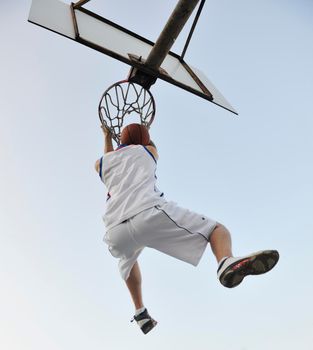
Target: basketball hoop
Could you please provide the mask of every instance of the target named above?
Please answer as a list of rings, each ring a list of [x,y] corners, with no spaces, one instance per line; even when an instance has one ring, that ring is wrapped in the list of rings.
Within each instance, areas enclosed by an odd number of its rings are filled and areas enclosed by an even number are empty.
[[[140,123],[148,128],[149,128],[154,119],[156,106],[154,99],[150,91],[135,83],[124,80],[111,85],[104,93],[101,98],[98,109],[100,121],[105,126],[111,131],[114,140],[119,146],[120,140],[121,129],[124,124],[127,124],[127,116],[134,113],[138,115],[140,119]]]

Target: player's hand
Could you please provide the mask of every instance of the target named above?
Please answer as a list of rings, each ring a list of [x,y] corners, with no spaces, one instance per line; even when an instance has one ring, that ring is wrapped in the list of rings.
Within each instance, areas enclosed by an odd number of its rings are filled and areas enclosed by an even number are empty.
[[[108,126],[105,125],[103,124],[100,126],[105,136],[112,136],[112,133]]]

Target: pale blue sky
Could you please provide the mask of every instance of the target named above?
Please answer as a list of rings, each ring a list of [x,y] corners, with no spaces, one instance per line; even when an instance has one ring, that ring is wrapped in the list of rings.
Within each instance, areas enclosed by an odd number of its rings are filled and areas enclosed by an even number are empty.
[[[0,347],[7,350],[81,350],[162,349],[269,350],[311,350],[313,319],[311,261],[313,223],[312,100],[313,70],[313,2],[308,0],[207,1],[185,60],[204,72],[239,112],[239,117],[161,81],[151,88],[157,103],[157,115],[151,131],[160,153],[158,173],[159,186],[171,200],[223,222],[233,233],[234,254],[240,255],[267,248],[279,249],[281,256],[278,266],[267,275],[248,279],[235,290],[224,289],[216,280],[216,264],[209,248],[197,269],[154,251],[147,250],[140,256],[146,305],[159,323],[158,328],[144,337],[134,324],[128,323],[134,312],[127,291],[118,273],[117,265],[102,242],[104,227],[101,218],[106,192],[92,166],[102,150],[102,140],[97,113],[98,102],[104,89],[112,83],[126,77],[130,67],[27,22],[31,2],[2,0],[0,4],[1,54],[0,77],[0,163],[0,270],[2,285],[0,289]],[[171,0],[153,2],[146,8],[147,1],[94,1],[94,8],[110,18],[154,41],[177,1]],[[185,32],[177,42],[174,51],[181,52]]]

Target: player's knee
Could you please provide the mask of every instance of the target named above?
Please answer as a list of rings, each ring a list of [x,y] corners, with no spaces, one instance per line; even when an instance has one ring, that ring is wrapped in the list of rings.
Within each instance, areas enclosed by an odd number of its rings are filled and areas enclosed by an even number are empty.
[[[225,234],[229,235],[229,232],[227,228],[222,224],[218,222],[217,222],[215,227],[211,234],[210,235],[210,239],[211,241],[212,237],[219,235],[225,235]]]

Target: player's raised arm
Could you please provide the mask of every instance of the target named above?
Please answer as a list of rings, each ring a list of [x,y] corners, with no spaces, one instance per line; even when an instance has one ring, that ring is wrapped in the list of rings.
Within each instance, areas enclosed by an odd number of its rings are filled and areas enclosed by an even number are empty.
[[[112,142],[112,134],[111,132],[106,126],[102,125],[101,128],[103,130],[104,136],[104,154],[114,151],[113,145]],[[98,159],[95,163],[95,169],[99,174],[100,168],[100,159]]]
[[[112,134],[109,128],[104,125],[102,125],[101,128],[103,130],[104,136],[104,154],[114,151],[113,145],[112,142]]]

